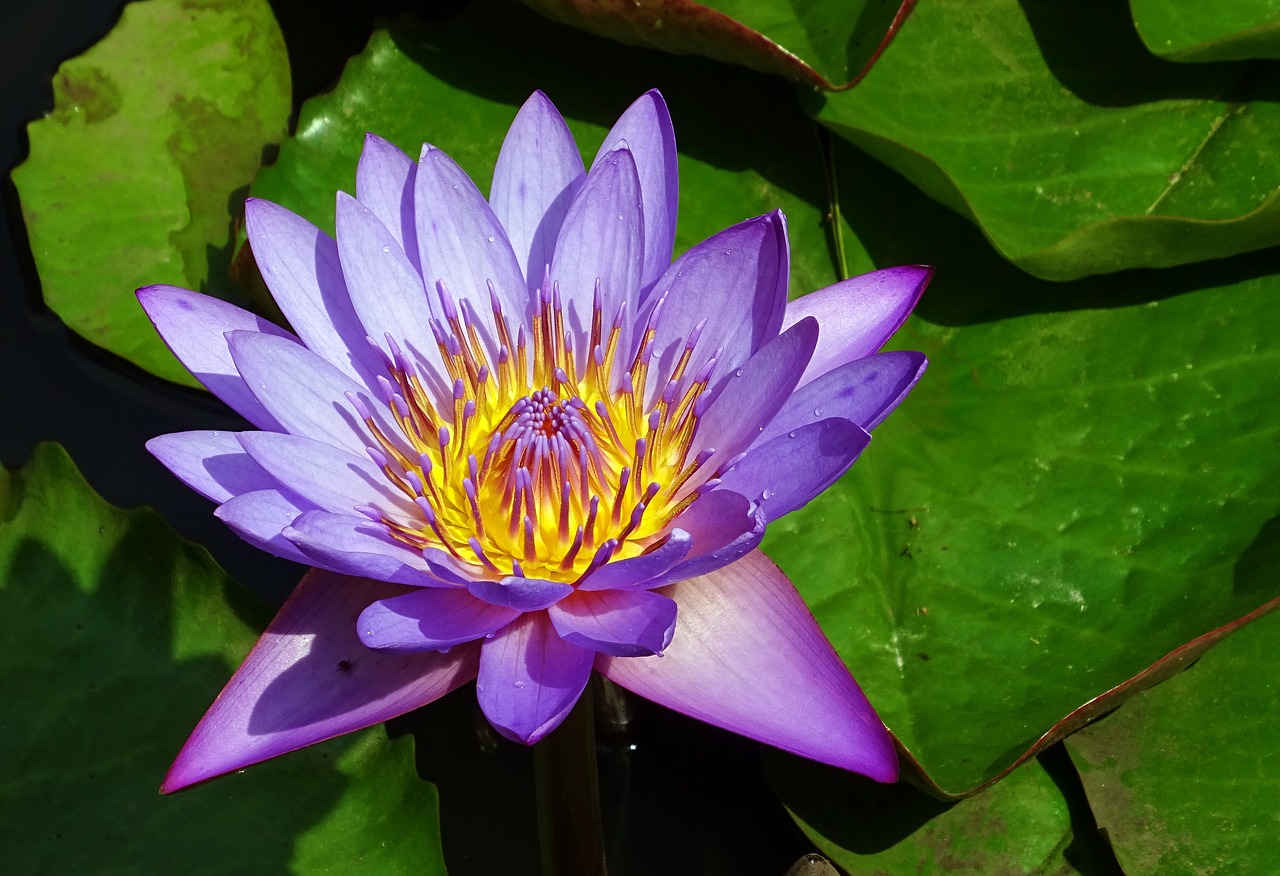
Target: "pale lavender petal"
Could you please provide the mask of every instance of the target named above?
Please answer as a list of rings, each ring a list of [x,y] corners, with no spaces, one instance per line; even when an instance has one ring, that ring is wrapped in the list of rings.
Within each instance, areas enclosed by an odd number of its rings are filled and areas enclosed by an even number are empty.
[[[686,370],[694,375],[712,355],[716,355],[721,374],[729,373],[779,334],[786,306],[789,260],[785,217],[776,211],[724,229],[681,255],[657,282],[649,299],[652,306],[665,294],[656,328],[653,352],[658,361],[650,396],[662,391],[694,328],[705,321],[696,350]]]
[[[753,508],[753,504],[745,497],[727,490],[717,490],[699,496],[673,523],[688,531],[693,539],[693,545],[687,557],[650,583],[650,587],[662,586],[712,571],[735,561],[755,548],[762,540],[765,530],[765,519]]]
[[[138,300],[166,344],[183,365],[207,388],[257,428],[279,431],[280,425],[248,389],[233,363],[224,334],[236,330],[257,331],[293,339],[292,335],[272,323],[224,301],[174,286],[154,285],[137,290]]]
[[[679,623],[673,640],[662,657],[632,658],[597,657],[596,666],[607,678],[641,696],[698,719],[805,757],[867,775],[883,783],[897,780],[898,763],[891,737],[789,581],[766,557],[756,551],[736,563],[708,575],[673,585],[666,593],[679,604]]]
[[[607,563],[579,583],[577,589],[581,592],[622,589],[650,589],[659,585],[659,577],[687,556],[694,542],[692,534],[674,527],[662,543],[640,555]]]
[[[404,592],[400,587],[312,570],[303,579],[191,735],[163,782],[161,792],[168,793],[338,735],[386,721],[433,701],[468,681],[477,673],[476,646],[463,646],[445,655],[434,652],[411,654],[375,651],[364,647],[357,636],[356,620],[368,603]]]
[[[307,220],[274,203],[252,198],[245,203],[246,231],[261,274],[283,314],[309,349],[366,385],[384,371],[379,358],[366,341],[367,334],[353,309],[342,272],[335,240]]]
[[[315,564],[281,533],[301,514],[314,509],[313,505],[284,488],[271,488],[237,495],[216,508],[214,514],[242,539],[273,555],[306,565]]]
[[[416,172],[416,166],[410,157],[393,144],[369,132],[366,136],[357,168],[356,181],[356,198],[370,209],[396,240],[412,265],[418,269],[416,233],[413,216],[413,177]]]
[[[644,590],[618,590],[620,591],[577,592],[549,609],[547,614],[559,635],[568,643],[618,657],[637,657],[661,654],[671,642],[677,619],[677,604],[667,596]]]
[[[705,450],[714,450],[702,468],[703,472],[713,472],[749,445],[789,398],[814,349],[820,331],[816,320],[809,319],[795,325],[767,344],[732,374],[720,392],[702,415],[689,452],[690,457]],[[678,495],[687,495],[703,480],[695,476]]]
[[[905,266],[884,269],[849,279],[803,296],[788,304],[784,321],[784,329],[808,317],[816,317],[822,327],[819,342],[800,382],[800,386],[845,363],[868,356],[877,351],[902,324],[915,306],[933,274],[933,268],[921,266]]]
[[[678,172],[676,146],[672,121],[664,99],[657,90],[651,90],[639,98],[626,110],[606,136],[594,161],[593,166],[619,146],[625,144],[632,154],[636,164],[644,209],[644,269],[641,276],[643,286],[648,287],[661,276],[670,263],[674,245],[678,200]]]
[[[225,502],[234,495],[277,486],[276,481],[245,453],[235,434],[231,432],[200,430],[158,436],[146,442],[146,447],[156,458],[185,483],[206,497],[218,503]]]
[[[389,484],[382,471],[369,460],[313,439],[285,434],[261,432],[239,433],[240,443],[259,464],[282,484],[321,509],[347,515],[360,505],[369,505],[398,520],[409,522],[420,518],[422,512]]]
[[[415,182],[415,219],[423,277],[431,289],[441,280],[455,300],[465,299],[477,304],[472,311],[491,342],[496,340],[494,316],[489,304],[488,284],[492,283],[507,322],[514,327],[527,318],[529,297],[524,277],[505,231],[492,209],[471,180],[445,152],[425,144],[420,156]]]
[[[834,417],[850,420],[869,432],[897,407],[924,373],[928,361],[923,354],[909,351],[893,351],[873,355],[841,366],[799,387],[779,412],[754,441],[752,446],[756,447],[810,423]]]
[[[540,285],[555,250],[556,241],[568,207],[583,180],[584,168],[581,156],[567,125],[550,100],[540,91],[535,91],[518,112],[505,138],[494,169],[490,200],[494,213],[505,229],[531,293]]]
[[[738,463],[722,475],[719,489],[726,489],[755,500],[766,520],[771,522],[803,506],[834,483],[852,464],[869,442],[871,436],[856,424],[837,418],[821,420],[780,436],[752,450]]]
[[[514,609],[524,612],[541,610],[553,605],[573,592],[572,586],[561,582],[512,576],[504,578],[500,581],[487,580],[473,581],[468,584],[468,590],[475,597],[489,603]]]
[[[311,564],[336,572],[418,587],[439,587],[445,583],[434,577],[421,553],[393,539],[386,527],[367,518],[336,514],[324,511],[310,511],[298,516],[281,534],[307,556]]]
[[[374,602],[363,611],[358,622],[358,631],[362,642],[370,648],[404,651],[444,650],[491,635],[521,615],[518,610],[494,605],[475,598],[464,590],[452,588],[437,588],[421,590]]]
[[[333,365],[300,345],[264,334],[251,332],[231,332],[227,339],[234,360],[251,390],[287,432],[320,440],[358,455],[365,454],[366,448],[376,445],[363,420],[346,396],[349,392],[365,403],[386,436],[396,434],[384,412],[385,406],[369,398],[366,390]]]
[[[341,264],[350,292],[352,304],[369,338],[391,353],[385,346],[386,335],[407,346],[417,354],[419,361],[436,369],[439,362],[438,346],[429,326],[435,315],[421,277],[386,226],[367,207],[344,193],[338,193],[336,216]]]
[[[562,641],[543,611],[524,614],[482,644],[477,687],[478,703],[489,722],[506,738],[528,745],[534,744],[560,724],[581,695],[590,677],[595,652]]]
[[[621,350],[631,349],[626,330],[630,328],[643,268],[644,226],[639,183],[633,158],[627,149],[621,148],[608,153],[592,168],[569,208],[556,245],[550,276],[561,297],[570,329],[577,336],[580,367],[585,361],[592,320],[594,294],[598,281],[603,315],[606,320],[617,318],[620,304],[627,303],[620,322],[625,332],[618,345]]]

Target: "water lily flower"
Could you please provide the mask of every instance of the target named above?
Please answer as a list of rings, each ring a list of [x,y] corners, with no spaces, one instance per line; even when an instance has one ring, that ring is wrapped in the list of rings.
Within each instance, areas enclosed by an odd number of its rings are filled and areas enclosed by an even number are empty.
[[[173,352],[198,379],[253,425],[241,433],[202,431],[159,436],[147,446],[175,475],[218,504],[217,515],[244,540],[312,567],[188,740],[163,784],[166,792],[403,714],[474,679],[482,713],[503,736],[531,745],[556,727],[578,700],[593,670],[643,697],[779,748],[890,782],[898,775],[892,739],[784,574],[756,549],[767,524],[807,503],[842,475],[926,367],[918,352],[877,352],[914,306],[931,273],[926,267],[892,268],[842,282],[787,303],[789,260],[785,219],[779,211],[730,226],[672,261],[677,203],[676,145],[665,103],[655,90],[639,98],[614,125],[588,170],[562,117],[540,92],[522,106],[500,151],[488,200],[445,153],[427,144],[416,160],[370,134],[357,167],[356,196],[337,194],[335,239],[281,206],[255,199],[246,204],[247,232],[259,269],[293,332],[219,300],[168,285],[139,289],[140,302]]]

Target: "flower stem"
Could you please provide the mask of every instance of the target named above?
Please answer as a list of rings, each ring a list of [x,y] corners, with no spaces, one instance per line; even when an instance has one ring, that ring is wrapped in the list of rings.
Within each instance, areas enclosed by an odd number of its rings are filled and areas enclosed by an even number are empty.
[[[543,876],[607,876],[598,785],[592,686],[588,688],[563,723],[547,737],[535,746],[535,778]]]

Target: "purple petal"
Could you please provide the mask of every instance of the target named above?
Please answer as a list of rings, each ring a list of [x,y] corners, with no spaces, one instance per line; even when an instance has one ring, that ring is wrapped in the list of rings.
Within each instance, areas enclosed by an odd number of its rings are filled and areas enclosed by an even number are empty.
[[[482,579],[486,571],[482,565],[465,563],[446,551],[441,549],[428,547],[423,549],[423,557],[432,573],[442,581],[460,586],[464,588],[477,580]]]
[[[171,351],[203,385],[256,427],[269,430],[280,430],[279,424],[248,389],[233,363],[224,334],[231,331],[244,330],[257,331],[292,339],[292,335],[270,322],[221,300],[173,286],[157,285],[139,289],[136,294],[141,305]]]
[[[563,640],[572,644],[618,657],[637,657],[661,654],[670,643],[676,626],[677,604],[667,596],[644,590],[578,592],[549,609],[547,615]]]
[[[221,503],[238,494],[277,486],[276,481],[245,453],[235,434],[230,432],[201,430],[161,435],[148,441],[145,446],[155,457],[186,484],[213,501]]]
[[[246,231],[261,274],[283,314],[310,350],[366,385],[384,371],[379,359],[366,340],[366,332],[353,309],[341,268],[335,241],[311,223],[288,210],[271,202],[250,198],[245,205]]]
[[[775,438],[813,422],[834,417],[850,420],[869,432],[896,408],[924,373],[928,361],[921,352],[895,351],[872,355],[843,365],[799,387],[774,418],[754,441],[753,447],[758,447]]]
[[[439,587],[443,583],[430,574],[428,565],[420,553],[393,539],[385,526],[363,517],[348,516],[322,511],[311,511],[300,515],[281,534],[306,555],[311,564],[340,573],[418,587]]]
[[[254,332],[231,332],[227,339],[234,361],[252,391],[287,432],[320,440],[361,456],[374,442],[363,420],[347,399],[348,392],[362,397],[386,435],[394,435],[395,431],[382,413],[384,406],[369,399],[364,388],[338,369],[304,347],[286,340]]]
[[[433,701],[473,678],[477,672],[476,647],[462,647],[443,655],[435,652],[412,654],[374,651],[363,646],[356,635],[356,621],[365,605],[401,592],[399,587],[314,570],[303,579],[191,735],[165,779],[161,791],[168,793],[326,739],[383,722]]]
[[[651,90],[639,98],[626,110],[606,136],[593,163],[593,167],[617,147],[625,144],[633,155],[637,168],[644,213],[644,266],[641,283],[646,288],[660,277],[670,263],[674,244],[679,191],[677,157],[673,126],[665,101],[657,90]]]
[[[552,257],[565,214],[584,177],[583,161],[568,127],[550,100],[540,91],[535,91],[520,109],[507,134],[496,162],[489,203],[506,231],[531,293],[540,285]]]
[[[410,157],[393,144],[373,134],[367,134],[357,167],[356,186],[356,198],[374,214],[395,239],[416,271],[420,266],[417,256],[416,233],[413,216],[413,177],[416,172],[416,166]]]
[[[344,193],[338,193],[336,217],[341,264],[350,291],[352,304],[369,338],[383,346],[386,334],[408,346],[418,355],[420,361],[435,366],[439,361],[438,347],[430,329],[431,320],[435,316],[421,277],[386,226],[367,207]]]
[[[524,614],[482,644],[477,687],[478,702],[490,723],[506,738],[528,745],[534,744],[559,725],[580,697],[590,677],[595,652],[562,641],[543,611]]]
[[[415,219],[423,277],[430,289],[442,280],[455,300],[467,299],[476,304],[472,311],[491,341],[496,338],[494,316],[489,304],[488,282],[492,282],[506,320],[512,325],[520,324],[527,316],[529,298],[525,280],[505,231],[487,202],[467,175],[444,152],[425,144],[420,156],[415,182]]]
[[[767,344],[732,374],[701,418],[689,452],[690,457],[706,449],[715,449],[701,471],[713,472],[739,452],[749,446],[762,429],[777,413],[793,392],[818,340],[819,329],[816,320],[801,321]],[[696,477],[681,492],[686,495],[701,482]]]
[[[660,577],[688,554],[693,544],[693,535],[681,529],[675,527],[660,545],[638,556],[606,563],[578,584],[577,589],[582,592],[624,589],[649,589],[661,585]]]
[[[631,349],[625,331],[632,323],[631,314],[640,285],[643,265],[644,225],[636,167],[629,151],[623,147],[607,154],[593,167],[569,208],[552,259],[550,276],[561,297],[570,327],[579,340],[578,352],[584,364],[592,322],[594,291],[599,281],[603,316],[607,321],[616,318],[620,303],[628,303],[622,318],[624,333],[618,349]]]
[[[475,597],[491,604],[511,608],[523,612],[537,611],[553,605],[573,592],[572,586],[561,582],[521,577],[508,577],[499,581],[487,580],[473,581],[468,584],[468,590]]]
[[[731,227],[694,246],[674,262],[653,288],[650,303],[665,294],[655,333],[654,350],[659,363],[650,394],[662,391],[695,326],[706,319],[695,357],[689,361],[688,374],[696,373],[710,356],[717,354],[721,374],[734,370],[779,333],[786,306],[789,260],[785,218],[777,211]]]
[[[242,539],[273,555],[306,565],[313,565],[313,561],[281,534],[301,514],[314,509],[314,506],[283,488],[274,488],[240,494],[226,501],[215,510],[214,514]]]
[[[518,610],[493,605],[475,598],[464,590],[453,588],[435,588],[421,590],[374,602],[361,613],[357,626],[361,640],[369,648],[406,651],[441,650],[489,636],[520,616]]]
[[[692,534],[693,546],[686,558],[648,585],[653,587],[662,586],[712,571],[734,562],[755,548],[763,538],[765,521],[747,498],[727,490],[717,490],[700,496],[672,522]]]
[[[904,266],[880,270],[843,281],[789,302],[784,320],[784,328],[792,326],[807,317],[816,317],[822,327],[819,342],[799,385],[802,385],[848,362],[868,356],[877,351],[902,324],[915,306],[933,274],[933,268],[920,266]]]
[[[597,657],[596,667],[611,680],[641,696],[685,714],[804,757],[868,775],[881,783],[897,780],[898,764],[891,737],[789,581],[766,557],[756,551],[738,562],[705,576],[674,585],[665,593],[679,604],[679,626],[663,657],[635,658]]]
[[[752,450],[739,463],[722,475],[719,489],[727,489],[757,501],[766,521],[773,521],[803,506],[831,485],[849,468],[869,442],[871,435],[855,424],[837,417],[816,422],[775,438]]]
[[[421,513],[404,495],[390,486],[382,471],[369,460],[313,439],[285,434],[262,432],[239,433],[241,445],[263,468],[281,483],[320,509],[346,515],[359,505],[369,505],[400,521],[411,522],[420,519]]]

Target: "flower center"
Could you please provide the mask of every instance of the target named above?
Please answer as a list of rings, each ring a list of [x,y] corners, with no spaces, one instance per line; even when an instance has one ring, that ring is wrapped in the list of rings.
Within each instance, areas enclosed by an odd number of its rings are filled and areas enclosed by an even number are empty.
[[[392,484],[412,500],[420,512],[418,519],[395,517],[370,508],[359,509],[387,527],[393,538],[417,550],[439,548],[480,576],[527,576],[574,583],[607,561],[637,556],[664,537],[672,521],[707,485],[708,473],[699,471],[712,452],[708,449],[689,458],[714,357],[693,375],[689,370],[701,325],[686,340],[660,393],[646,393],[654,368],[654,331],[661,301],[652,310],[640,337],[631,345],[625,337],[625,305],[607,328],[597,287],[585,356],[577,356],[557,291],[537,293],[528,336],[522,326],[513,340],[496,296],[491,293],[493,327],[482,324],[466,301],[456,308],[444,284],[437,284],[446,317],[431,324],[446,374],[433,372],[388,337],[387,376],[378,382],[397,429],[386,435],[360,399],[351,398],[375,440],[368,453]],[[628,369],[618,366],[623,346],[636,349]]]

